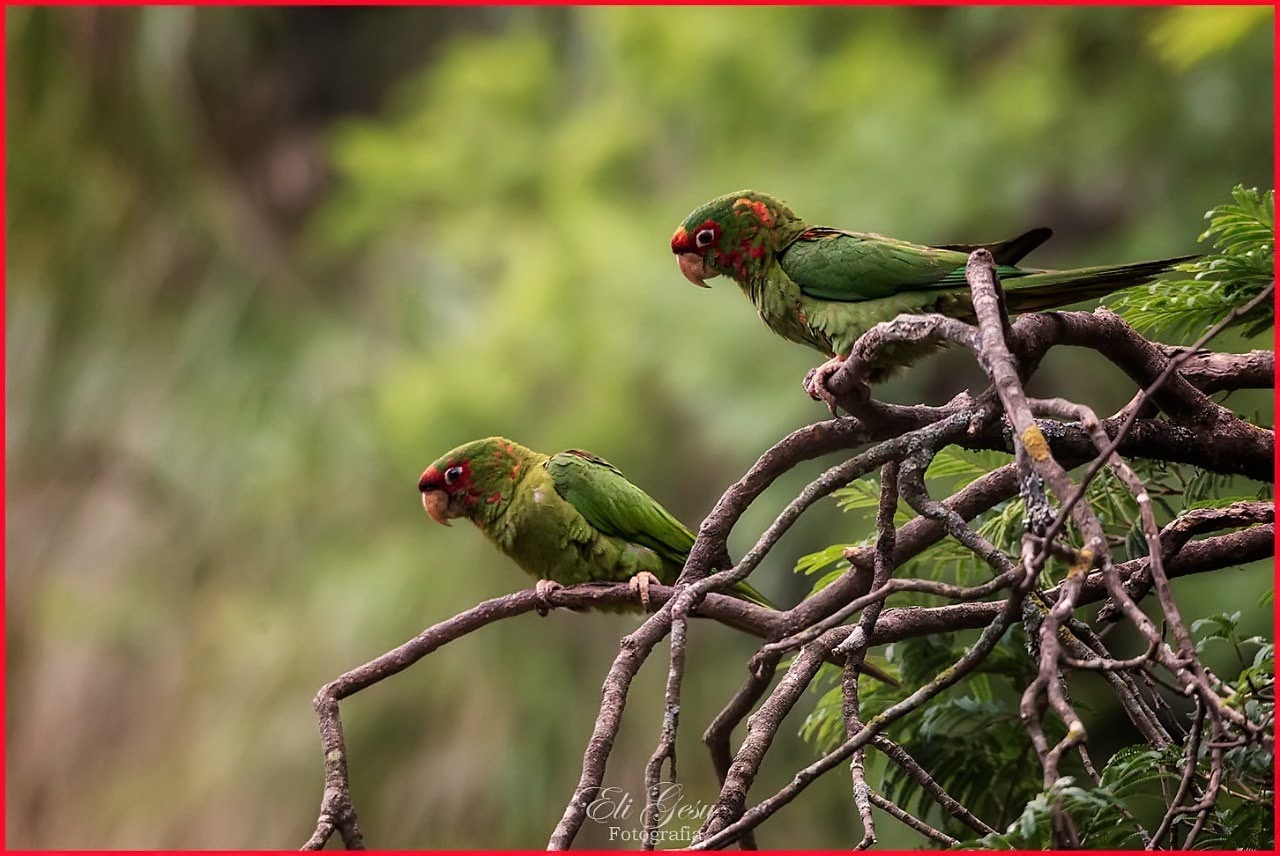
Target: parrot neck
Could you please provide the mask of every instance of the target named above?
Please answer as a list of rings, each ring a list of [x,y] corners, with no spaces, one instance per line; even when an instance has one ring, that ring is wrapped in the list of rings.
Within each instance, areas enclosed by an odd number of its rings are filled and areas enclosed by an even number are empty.
[[[774,274],[780,270],[778,259],[786,250],[808,227],[803,221],[788,212],[780,215],[773,228],[762,232],[761,248],[763,252],[749,253],[742,275],[737,279],[744,293],[759,310],[770,289]]]
[[[743,293],[759,312],[763,312],[770,293],[771,270],[779,267],[776,261],[771,254],[767,259],[767,265],[751,271],[743,278],[734,278]]]
[[[759,310],[762,306],[761,302],[766,290],[769,279],[767,269],[762,269],[755,272],[741,284],[743,292]]]

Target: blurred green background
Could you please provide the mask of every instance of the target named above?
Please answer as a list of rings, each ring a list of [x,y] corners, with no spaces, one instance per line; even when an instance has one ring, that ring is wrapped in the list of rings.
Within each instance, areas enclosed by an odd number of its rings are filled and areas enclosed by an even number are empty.
[[[1271,9],[7,9],[7,835],[10,847],[295,847],[310,834],[320,800],[321,760],[311,699],[319,685],[458,611],[529,582],[469,527],[437,528],[423,515],[414,486],[422,467],[458,442],[498,432],[545,451],[582,446],[610,459],[694,527],[722,490],[782,433],[826,415],[799,387],[818,355],[771,336],[732,286],[697,292],[677,272],[667,240],[688,211],[711,196],[748,186],[782,195],[808,220],[932,242],[993,239],[1049,224],[1057,235],[1032,261],[1051,268],[1193,252],[1203,213],[1237,184],[1271,186]],[[409,847],[542,846],[574,787],[605,671],[635,615],[526,615],[471,635],[343,705],[355,800],[371,845]],[[682,780],[709,802],[715,781],[697,735],[740,681],[753,642],[719,626],[695,624],[682,723]],[[830,775],[762,831],[761,846],[846,847],[858,834],[845,775]],[[606,781],[636,792],[660,722],[664,652],[637,679]],[[788,606],[810,586],[788,570],[797,555],[864,535],[828,501],[794,528],[752,582]],[[1045,365],[1037,386],[1111,412],[1133,392],[1118,373],[1087,354],[1059,353]],[[941,402],[977,379],[976,369],[955,354],[934,359],[882,390],[891,400]],[[1270,612],[1252,607],[1269,576],[1261,568],[1194,581],[1198,609],[1244,608],[1259,629]],[[822,462],[786,476],[747,513],[731,545],[740,554]],[[762,797],[813,753],[786,727],[756,787]],[[916,847],[922,839],[886,822],[880,843]],[[578,843],[609,847],[607,827],[588,822]]]

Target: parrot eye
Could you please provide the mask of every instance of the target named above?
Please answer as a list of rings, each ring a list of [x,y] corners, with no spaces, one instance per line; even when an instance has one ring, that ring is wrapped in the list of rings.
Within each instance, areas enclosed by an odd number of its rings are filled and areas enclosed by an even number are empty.
[[[454,485],[462,475],[462,468],[459,466],[454,466],[447,469],[444,474],[444,480],[447,485]]]
[[[710,245],[715,240],[715,235],[712,229],[707,228],[698,231],[695,236],[695,243],[697,247],[702,248]]]

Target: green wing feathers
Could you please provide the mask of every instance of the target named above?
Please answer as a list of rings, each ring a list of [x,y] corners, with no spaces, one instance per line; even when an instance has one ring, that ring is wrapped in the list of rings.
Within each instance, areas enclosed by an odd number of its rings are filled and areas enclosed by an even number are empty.
[[[924,246],[867,233],[857,233],[824,228],[806,230],[778,259],[782,270],[809,297],[840,302],[858,302],[894,296],[898,293],[949,288],[964,284],[964,269],[969,252],[980,247],[989,249],[997,259],[997,270],[1002,278],[1013,278],[1033,273],[1013,266],[1014,262],[1045,241],[1051,233],[1049,229],[1036,229],[1008,241],[992,244]]]
[[[968,252],[981,247],[990,250],[997,263],[997,272],[1007,289],[1010,311],[1016,313],[1051,309],[1103,296],[1118,289],[1147,283],[1173,266],[1196,256],[1185,256],[1152,261],[1058,271],[1017,268],[1014,264],[1053,234],[1046,228],[1035,229],[1007,241],[991,244],[924,246],[875,235],[815,227],[800,235],[778,259],[783,272],[809,297],[836,302],[853,303],[883,299],[900,293],[948,289],[966,289],[965,268]],[[944,298],[944,303],[950,306],[951,298]]]
[[[560,496],[573,506],[591,526],[603,534],[620,538],[653,550],[674,568],[682,567],[695,540],[694,534],[639,487],[632,483],[615,467],[597,456],[578,450],[569,450],[553,456],[544,464]],[[772,608],[772,604],[750,585],[742,582],[731,588],[732,593],[756,604]]]
[[[551,456],[546,465],[559,494],[568,502],[598,531],[648,547],[673,564],[682,565],[695,540],[694,535],[651,497],[624,477],[621,472],[603,459],[579,450],[571,450]]]
[[[814,228],[806,231],[778,257],[778,263],[785,274],[808,296],[832,301],[857,302],[889,297],[900,292],[937,287],[947,276],[963,266],[967,257],[965,253],[954,250],[925,247],[878,236],[825,228]]]

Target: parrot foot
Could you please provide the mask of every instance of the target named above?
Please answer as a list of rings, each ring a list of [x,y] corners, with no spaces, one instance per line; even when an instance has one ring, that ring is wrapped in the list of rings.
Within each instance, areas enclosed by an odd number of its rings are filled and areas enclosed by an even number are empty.
[[[644,571],[637,574],[630,579],[628,584],[632,591],[638,592],[642,607],[645,612],[650,611],[649,588],[652,585],[661,585],[661,581],[654,574]]]
[[[539,615],[545,617],[551,609],[556,608],[549,601],[550,594],[564,588],[563,585],[553,580],[545,579],[539,579],[536,583],[535,590],[540,601],[537,611]]]
[[[820,400],[826,403],[833,416],[837,414],[837,402],[827,387],[827,381],[843,364],[847,358],[837,355],[813,369],[805,375],[803,386],[810,398],[816,401]]]

